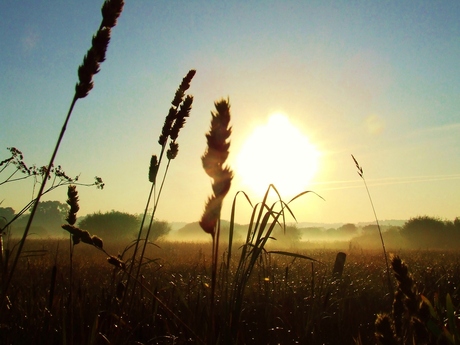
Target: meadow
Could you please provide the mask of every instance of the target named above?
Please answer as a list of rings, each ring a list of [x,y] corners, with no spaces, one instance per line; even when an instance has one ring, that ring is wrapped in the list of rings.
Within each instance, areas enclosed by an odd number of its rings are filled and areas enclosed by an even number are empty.
[[[378,313],[392,311],[392,299],[387,289],[381,251],[348,251],[342,277],[332,275],[337,251],[320,249],[304,251],[297,247],[297,253],[307,255],[319,262],[267,253],[260,257],[248,282],[235,335],[229,334],[229,314],[228,281],[232,281],[224,267],[219,268],[216,296],[214,303],[214,318],[210,317],[210,284],[211,243],[195,243],[164,242],[150,248],[146,254],[149,259],[143,266],[139,283],[143,286],[130,297],[128,305],[122,306],[123,285],[126,281],[123,270],[108,264],[105,256],[90,246],[77,246],[73,253],[73,268],[70,268],[68,240],[30,240],[27,244],[13,281],[7,303],[1,313],[0,343],[5,344],[196,344],[204,343],[269,344],[375,344],[375,322]],[[420,293],[432,301],[438,297],[442,306],[448,293],[456,306],[460,302],[457,289],[460,278],[458,252],[423,251],[403,251],[398,253],[407,263]],[[106,250],[123,252],[124,248],[121,244],[110,244]],[[234,276],[237,262],[233,262],[229,274]]]

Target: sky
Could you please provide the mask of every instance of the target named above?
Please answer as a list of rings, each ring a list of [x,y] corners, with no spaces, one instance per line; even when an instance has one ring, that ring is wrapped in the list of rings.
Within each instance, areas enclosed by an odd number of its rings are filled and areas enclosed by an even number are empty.
[[[262,197],[242,174],[239,157],[250,149],[246,143],[270,122],[273,114],[281,114],[317,153],[314,161],[307,147],[289,142],[282,132],[271,132],[271,138],[283,151],[272,151],[261,142],[253,157],[266,157],[253,168],[259,176],[267,176],[277,167],[284,167],[287,180],[299,179],[299,192],[310,189],[322,197],[309,193],[289,204],[297,221],[330,223],[372,221],[374,216],[366,189],[351,158],[352,153],[362,166],[378,219],[405,219],[425,215],[452,220],[460,214],[460,1],[448,1],[127,1],[112,35],[106,58],[94,80],[94,88],[87,97],[77,102],[55,161],[71,176],[80,175],[80,181],[92,183],[94,176],[102,177],[106,185],[102,191],[92,187],[79,187],[80,215],[114,210],[132,213],[143,213],[150,189],[148,173],[151,154],[159,154],[158,138],[175,91],[190,68],[197,71],[188,93],[194,96],[193,110],[178,138],[179,154],[170,166],[155,215],[158,219],[181,222],[199,221],[211,189],[211,182],[201,165],[214,102],[227,97],[231,103],[232,129],[229,165],[234,171],[232,187],[224,203],[222,218],[229,219],[231,204],[238,191],[245,191],[255,205]],[[0,3],[0,161],[9,157],[8,146],[22,150],[26,163],[40,165],[48,163],[74,94],[78,68],[100,23],[102,1],[21,1],[5,0]],[[19,210],[30,201],[33,190],[32,179],[0,185],[0,206]],[[242,194],[237,195],[236,222],[248,224],[251,210]],[[288,173],[302,168],[305,164],[317,167],[313,177],[293,177]],[[43,199],[66,201],[66,188],[57,188]],[[281,195],[286,202],[294,195]],[[0,175],[0,183],[6,176],[5,172]]]

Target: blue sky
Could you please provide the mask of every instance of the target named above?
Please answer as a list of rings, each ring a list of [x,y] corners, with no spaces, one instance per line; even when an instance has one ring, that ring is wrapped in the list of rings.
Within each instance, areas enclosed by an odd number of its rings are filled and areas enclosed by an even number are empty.
[[[450,219],[460,216],[460,38],[460,3],[456,1],[225,1],[136,1],[127,3],[112,36],[106,59],[94,80],[96,85],[87,98],[78,101],[56,160],[69,175],[81,174],[81,181],[91,181],[96,174],[106,181],[106,189],[80,188],[81,214],[113,209],[133,213],[142,213],[149,190],[147,175],[150,155],[159,152],[158,137],[176,88],[189,69],[198,70],[189,92],[195,96],[191,115],[179,138],[179,156],[172,162],[156,217],[172,221],[197,221],[212,188],[199,160],[206,146],[205,137],[214,101],[229,96],[232,107],[232,143],[229,164],[233,167],[246,139],[274,113],[282,112],[322,153],[317,174],[308,187],[322,196],[326,201],[308,195],[292,206],[299,221],[330,222],[355,222],[372,220],[373,216],[364,187],[349,156],[353,153],[363,167],[380,219],[407,219],[421,214]],[[101,1],[7,1],[0,2],[0,74],[0,118],[2,126],[0,141],[0,160],[9,156],[6,147],[15,146],[24,152],[26,162],[42,165],[48,161],[73,96],[79,66],[99,25]],[[0,186],[0,200],[17,210],[30,200],[33,185],[26,181]],[[222,217],[229,218],[229,205],[236,192],[243,189],[256,201],[260,199],[235,171],[235,178]],[[240,222],[248,222],[248,209],[241,200],[238,216]],[[56,189],[47,199],[66,201],[65,189]],[[259,174],[268,174],[272,163],[268,161]]]

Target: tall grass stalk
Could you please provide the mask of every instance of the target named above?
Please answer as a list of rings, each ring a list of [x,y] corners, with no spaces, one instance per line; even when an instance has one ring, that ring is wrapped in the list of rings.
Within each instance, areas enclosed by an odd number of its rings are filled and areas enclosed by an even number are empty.
[[[79,80],[75,87],[75,93],[59,135],[48,165],[47,165],[43,180],[41,184],[34,203],[26,226],[8,276],[6,281],[2,288],[0,307],[5,301],[11,281],[21,253],[30,229],[41,197],[45,189],[46,182],[49,178],[53,164],[63,138],[74,107],[78,99],[86,97],[93,87],[93,76],[99,72],[100,65],[105,59],[106,52],[109,45],[111,30],[116,24],[118,18],[123,10],[124,0],[106,0],[101,8],[102,20],[99,28],[92,40],[92,45],[85,56],[82,64],[78,70],[78,74]]]
[[[385,245],[382,234],[381,228],[379,222],[373,202],[372,198],[365,179],[363,174],[363,170],[353,155],[351,155],[352,158],[358,170],[357,172],[363,181],[369,198],[376,222],[379,233],[380,238],[384,255],[386,265],[387,279],[388,286],[389,292],[389,296],[392,297],[393,295],[393,289],[391,281],[391,277],[389,264],[388,257]]]
[[[192,69],[185,76],[176,92],[167,116],[166,117],[158,142],[161,146],[161,150],[159,156],[153,155],[150,160],[149,172],[148,177],[151,185],[137,238],[134,246],[129,269],[127,286],[129,286],[131,279],[143,233],[145,221],[149,212],[149,208],[153,198],[153,209],[143,245],[137,265],[137,269],[134,275],[135,279],[133,285],[130,298],[134,297],[135,290],[139,276],[146,248],[154,220],[154,218],[164,184],[169,168],[171,160],[175,159],[178,153],[178,146],[177,139],[180,131],[184,125],[187,117],[189,117],[193,101],[193,96],[189,95],[185,96],[185,92],[189,89],[192,80],[197,71]],[[168,161],[157,196],[155,196],[157,175],[165,153]],[[125,293],[121,304],[123,308],[126,301],[126,294]],[[166,148],[169,142],[169,149]]]
[[[246,239],[241,249],[241,253],[237,268],[233,278],[233,282],[227,282],[227,287],[231,285],[231,293],[225,292],[225,295],[229,295],[227,308],[228,320],[228,333],[226,337],[230,343],[235,343],[237,339],[240,319],[243,306],[245,291],[254,268],[263,253],[270,254],[278,254],[290,257],[314,261],[318,261],[308,256],[295,253],[283,251],[268,251],[265,246],[271,238],[273,240],[272,234],[277,224],[285,230],[286,226],[285,221],[286,217],[285,213],[287,210],[289,214],[296,222],[296,218],[289,206],[291,202],[308,193],[312,193],[317,194],[311,191],[305,191],[295,196],[287,203],[283,201],[278,191],[274,185],[270,184],[261,202],[253,207],[253,209],[248,227]],[[230,230],[229,247],[229,252],[227,260],[227,270],[230,269],[231,255],[231,251],[230,246],[233,241],[233,234]],[[269,194],[272,189],[279,199],[270,206],[267,201]],[[233,206],[232,205],[231,226],[235,223],[235,198]],[[250,199],[244,194],[251,205]]]
[[[215,111],[211,113],[211,123],[209,132],[206,135],[207,143],[207,147],[205,152],[201,159],[203,167],[208,176],[212,179],[212,187],[213,193],[208,199],[206,203],[204,212],[199,223],[202,229],[212,237],[212,257],[211,280],[210,313],[212,341],[215,341],[214,336],[215,322],[214,315],[218,258],[219,240],[221,228],[220,218],[223,201],[225,197],[230,189],[233,176],[233,172],[225,163],[229,154],[230,143],[229,138],[232,131],[229,125],[231,120],[230,109],[230,105],[228,100],[221,100],[215,103]]]

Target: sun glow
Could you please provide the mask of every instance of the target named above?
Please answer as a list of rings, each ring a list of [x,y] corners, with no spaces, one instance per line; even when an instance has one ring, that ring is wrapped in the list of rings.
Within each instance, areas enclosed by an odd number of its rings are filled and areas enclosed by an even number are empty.
[[[293,125],[285,115],[279,114],[273,114],[265,125],[257,127],[244,143],[237,157],[236,166],[236,172],[242,180],[243,186],[249,188],[260,196],[264,194],[271,183],[275,186],[283,198],[293,196],[305,190],[318,170],[319,151],[310,142],[306,135]]]

